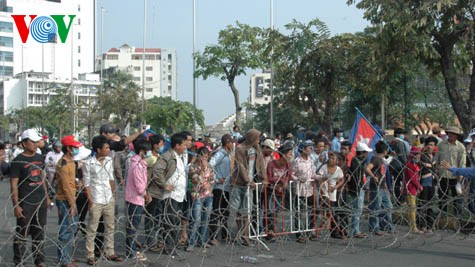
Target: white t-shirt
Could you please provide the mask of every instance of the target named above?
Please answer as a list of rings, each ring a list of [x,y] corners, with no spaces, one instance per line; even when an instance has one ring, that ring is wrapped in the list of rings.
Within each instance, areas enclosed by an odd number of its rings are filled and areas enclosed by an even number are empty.
[[[173,175],[168,179],[167,183],[174,186],[174,190],[170,192],[165,191],[161,199],[163,200],[169,198],[171,198],[178,202],[183,202],[186,196],[187,180],[185,174],[185,165],[184,160],[182,156],[173,151],[175,155],[177,163],[176,169]]]
[[[336,168],[334,172],[329,174],[326,163],[324,166],[322,166],[319,172],[319,176],[322,177],[324,176],[329,178],[322,185],[322,194],[324,197],[328,197],[331,201],[335,202],[337,199],[336,200],[337,193],[337,189],[330,193],[329,186],[335,187],[339,180],[344,178],[343,177],[343,172],[340,167],[336,166]]]

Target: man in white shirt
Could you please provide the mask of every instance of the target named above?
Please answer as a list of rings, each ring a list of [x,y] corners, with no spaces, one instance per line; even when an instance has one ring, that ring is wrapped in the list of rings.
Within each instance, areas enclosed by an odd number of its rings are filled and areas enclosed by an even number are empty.
[[[95,156],[88,158],[83,166],[83,177],[85,189],[89,205],[89,215],[86,233],[86,242],[87,264],[94,265],[97,263],[94,257],[94,241],[99,221],[102,215],[104,221],[105,229],[104,233],[105,237],[105,253],[108,260],[119,262],[123,261],[123,258],[116,255],[114,251],[114,233],[115,223],[114,219],[115,207],[115,202],[114,195],[116,187],[113,172],[113,161],[108,155],[110,151],[110,147],[107,139],[104,135],[100,135],[93,138],[92,143],[92,147],[95,152]]]
[[[186,136],[179,134],[174,134],[171,138],[171,145],[172,149],[168,151],[158,158],[157,162],[154,166],[150,183],[156,183],[160,188],[164,189],[161,198],[163,207],[162,209],[164,216],[163,221],[164,225],[163,226],[165,235],[165,246],[162,253],[177,257],[176,244],[178,235],[178,231],[180,231],[180,218],[182,215],[182,205],[186,195],[186,191],[187,181],[185,173],[185,169],[186,165],[182,156],[186,151]]]

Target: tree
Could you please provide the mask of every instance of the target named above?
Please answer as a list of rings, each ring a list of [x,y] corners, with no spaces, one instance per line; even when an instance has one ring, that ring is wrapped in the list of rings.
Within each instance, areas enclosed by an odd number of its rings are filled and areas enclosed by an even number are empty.
[[[196,113],[196,123],[204,130],[204,120],[203,111],[198,109],[194,109],[193,105],[188,102],[177,101],[173,100],[169,97],[155,97],[146,101],[147,109],[144,115],[146,120],[154,130],[163,129],[159,132],[165,132],[169,134],[183,130],[188,130],[193,128],[193,113]]]
[[[472,1],[451,1],[445,0],[423,1],[416,0],[404,1],[383,0],[379,1],[365,0],[358,1],[354,0],[347,0],[348,4],[357,3],[358,8],[365,10],[364,17],[382,29],[384,33],[391,34],[400,46],[394,46],[395,54],[405,54],[410,57],[417,57],[432,71],[436,74],[442,74],[444,81],[445,88],[453,109],[465,132],[468,132],[475,121],[475,112],[473,108],[475,104],[475,36],[473,22],[475,18],[474,5]]]
[[[246,75],[246,69],[256,69],[262,67],[261,52],[262,54],[262,29],[237,22],[235,26],[228,25],[224,30],[219,31],[218,44],[207,46],[202,53],[196,53],[194,56],[196,60],[196,66],[195,77],[201,77],[205,80],[211,77],[217,77],[224,81],[227,81],[229,87],[233,93],[236,112],[236,124],[239,125],[240,121],[242,107],[240,102],[239,91],[235,84],[235,78],[241,75]]]
[[[274,80],[276,96],[279,102],[277,106],[280,108],[289,105],[303,113],[308,112],[309,116],[305,119],[313,125],[319,125],[325,132],[331,132],[337,110],[354,78],[353,69],[358,66],[355,62],[354,55],[358,55],[359,51],[355,52],[356,44],[362,43],[363,39],[356,35],[346,34],[330,37],[328,28],[322,21],[315,19],[306,24],[294,20],[285,27],[291,32],[288,36],[272,31],[268,32],[268,43],[273,47],[264,50],[273,57],[275,71]]]
[[[108,118],[113,114],[113,121],[122,131],[128,123],[134,122],[137,118],[137,116],[141,111],[139,99],[139,87],[133,80],[133,75],[121,71],[117,71],[109,76],[104,82],[104,87],[100,96],[100,107],[103,112],[105,117]]]

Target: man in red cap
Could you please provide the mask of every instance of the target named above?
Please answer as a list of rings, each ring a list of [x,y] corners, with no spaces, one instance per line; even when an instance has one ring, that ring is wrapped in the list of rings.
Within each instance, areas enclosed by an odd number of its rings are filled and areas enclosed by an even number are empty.
[[[58,260],[61,267],[73,267],[78,266],[74,263],[72,263],[72,247],[74,240],[74,234],[77,229],[78,215],[75,198],[76,196],[76,165],[73,157],[79,153],[79,147],[83,145],[75,140],[74,136],[70,135],[68,136],[64,136],[61,140],[63,156],[60,158],[56,168],[56,179],[57,183],[56,192],[56,203],[58,210],[59,223],[58,244]]]

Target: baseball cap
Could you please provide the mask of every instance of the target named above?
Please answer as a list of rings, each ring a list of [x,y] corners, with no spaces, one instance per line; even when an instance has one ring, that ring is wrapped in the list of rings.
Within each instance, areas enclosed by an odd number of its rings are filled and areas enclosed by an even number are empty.
[[[109,133],[118,133],[119,131],[119,130],[115,128],[110,124],[103,124],[100,128],[100,133],[104,133],[102,132]]]
[[[362,152],[364,151],[368,152],[372,152],[374,150],[370,148],[366,143],[362,142],[358,142],[357,144],[356,151]]]
[[[262,144],[262,146],[266,146],[270,148],[271,150],[275,150],[275,145],[274,141],[270,139],[266,139]]]
[[[65,146],[72,146],[76,148],[78,148],[83,145],[75,139],[76,138],[72,135],[67,135],[69,136],[64,136],[61,140],[62,145]]]
[[[21,140],[29,139],[30,140],[33,142],[37,142],[41,140],[42,140],[42,138],[38,133],[36,130],[32,129],[28,129],[24,131],[21,136]]]

